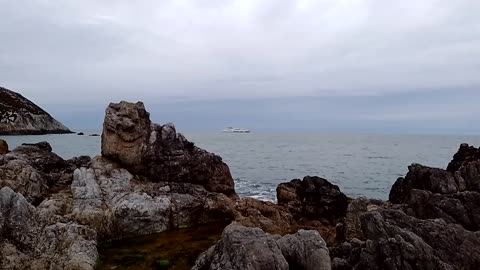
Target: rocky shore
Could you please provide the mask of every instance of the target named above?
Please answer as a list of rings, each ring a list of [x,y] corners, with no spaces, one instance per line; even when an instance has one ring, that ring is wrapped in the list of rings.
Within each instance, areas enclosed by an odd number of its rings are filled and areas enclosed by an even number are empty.
[[[0,141],[0,269],[95,269],[99,264],[98,243],[111,240],[171,231],[182,228],[223,224],[228,224],[218,242],[198,256],[196,262],[189,266],[196,270],[221,269],[480,269],[480,149],[465,145],[461,146],[446,170],[413,164],[404,178],[399,178],[392,187],[388,202],[364,198],[350,199],[336,186],[325,179],[311,176],[280,184],[277,188],[277,204],[237,196],[230,170],[220,157],[197,147],[176,130],[173,124],[160,125],[152,123],[142,103],[111,103],[106,110],[102,140],[102,155],[95,157],[80,157],[64,160],[54,153],[48,143],[26,144],[9,151],[7,143]],[[142,266],[147,270],[154,266]]]

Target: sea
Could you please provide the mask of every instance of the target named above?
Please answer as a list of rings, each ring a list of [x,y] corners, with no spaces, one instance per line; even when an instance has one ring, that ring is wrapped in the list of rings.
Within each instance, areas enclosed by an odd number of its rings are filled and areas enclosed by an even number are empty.
[[[221,156],[228,165],[235,180],[235,189],[240,196],[270,201],[276,201],[276,188],[278,184],[306,176],[320,176],[339,186],[342,191],[352,197],[366,197],[386,200],[391,187],[398,177],[403,177],[407,173],[409,164],[416,163],[434,167],[445,168],[462,143],[468,143],[475,146],[480,146],[480,136],[436,135],[353,134],[299,133],[275,133],[257,132],[247,133],[185,132],[184,135],[198,146]],[[102,133],[98,131],[85,132],[86,136],[79,136],[74,134],[64,135],[24,136],[5,136],[0,138],[7,141],[11,149],[23,143],[33,143],[47,140],[52,146],[54,152],[66,159],[82,155],[96,156],[101,152],[101,138],[88,136],[93,133]]]

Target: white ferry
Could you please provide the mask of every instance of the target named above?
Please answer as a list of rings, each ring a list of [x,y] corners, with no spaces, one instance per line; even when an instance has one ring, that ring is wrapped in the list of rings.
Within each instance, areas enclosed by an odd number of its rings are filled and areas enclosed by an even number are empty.
[[[250,133],[250,130],[242,128],[238,128],[228,127],[225,129],[221,131],[224,133]]]

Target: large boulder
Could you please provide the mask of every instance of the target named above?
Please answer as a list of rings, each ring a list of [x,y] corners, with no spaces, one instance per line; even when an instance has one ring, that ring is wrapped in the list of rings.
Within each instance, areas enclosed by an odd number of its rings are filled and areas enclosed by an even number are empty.
[[[277,188],[277,195],[278,205],[285,207],[297,218],[318,219],[325,219],[332,223],[336,223],[337,220],[345,217],[348,204],[348,199],[346,195],[340,191],[339,187],[322,178],[306,176],[303,180],[295,179],[287,183],[280,184]]]
[[[73,133],[59,121],[56,120],[45,111],[31,101],[19,94],[5,88],[0,87],[0,135],[26,135],[49,134],[54,134]]]
[[[141,102],[135,103],[122,102],[118,103],[111,103],[106,110],[102,140],[102,155],[118,162],[132,173],[145,176],[152,182],[170,182],[195,184],[204,186],[208,191],[222,193],[235,198],[234,182],[228,167],[219,156],[210,153],[195,146],[181,134],[176,132],[174,125],[170,123],[163,126],[151,123],[148,113]]]
[[[0,191],[0,269],[47,269],[58,270],[62,269],[77,270],[94,270],[98,256],[96,245],[96,232],[86,227],[70,222],[57,222],[53,216],[42,214],[21,195],[8,187],[3,187]]]
[[[265,270],[273,269],[280,270],[296,269],[314,270],[323,270],[331,269],[329,253],[325,243],[317,231],[308,231],[302,230],[293,235],[287,235],[283,237],[267,234],[258,228],[248,228],[234,223],[226,227],[222,235],[222,239],[214,246],[200,256],[193,269],[198,270]]]
[[[9,152],[9,148],[7,142],[3,140],[0,139],[0,155],[3,155]]]

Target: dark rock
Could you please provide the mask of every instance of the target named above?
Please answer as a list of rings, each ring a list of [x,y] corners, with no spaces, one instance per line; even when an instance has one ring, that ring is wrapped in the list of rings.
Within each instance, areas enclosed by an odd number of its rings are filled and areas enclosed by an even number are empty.
[[[306,176],[303,180],[295,179],[288,183],[282,183],[277,188],[277,195],[278,205],[286,207],[297,219],[302,217],[314,219],[324,218],[332,223],[336,223],[337,220],[345,217],[347,211],[348,199],[346,195],[341,192],[338,186],[332,184],[323,178]]]
[[[314,270],[331,269],[329,253],[323,240],[318,232],[314,231],[300,231],[293,235],[287,235],[283,237],[276,235],[268,235],[258,228],[248,228],[234,223],[226,227],[222,235],[222,239],[214,246],[200,256],[193,269],[198,270],[255,270],[277,269],[280,270],[297,269]]]
[[[176,132],[175,127],[170,123],[162,126],[151,123],[148,113],[141,102],[135,103],[122,102],[118,103],[112,103],[107,107],[102,136],[102,155],[106,157],[117,161],[132,173],[145,176],[151,181],[162,182],[192,183],[204,186],[209,191],[222,193],[235,197],[234,182],[228,167],[220,157],[196,147],[181,134]]]
[[[69,129],[49,115],[49,114],[29,100],[17,93],[7,89],[0,87],[0,135],[27,135],[50,134],[57,134],[72,133]]]
[[[91,134],[89,136],[94,137],[98,137],[101,135],[97,134]]]
[[[7,142],[3,140],[0,139],[0,155],[3,155],[9,152],[9,148]]]
[[[407,213],[422,219],[430,219],[441,218],[450,223],[454,223],[462,225],[466,230],[479,231],[480,229],[480,193],[468,191],[444,195],[433,193],[429,191],[418,190],[413,189],[410,193],[407,200],[408,210],[407,208]]]
[[[85,135],[84,132],[81,132],[77,133],[77,135],[81,136]]]
[[[448,164],[447,171],[454,173],[460,169],[461,167],[466,165],[470,162],[478,160],[480,160],[480,149],[474,147],[467,144],[461,144],[459,149],[458,151],[454,156],[451,162]]]
[[[435,193],[446,194],[451,194],[459,191],[463,191],[464,187],[464,183],[453,175],[452,173],[442,169],[428,167],[418,164],[413,164],[409,167],[409,171],[405,178],[399,178],[392,187],[389,196],[389,201],[392,203],[404,203],[408,195],[412,189],[417,189],[431,191]]]

